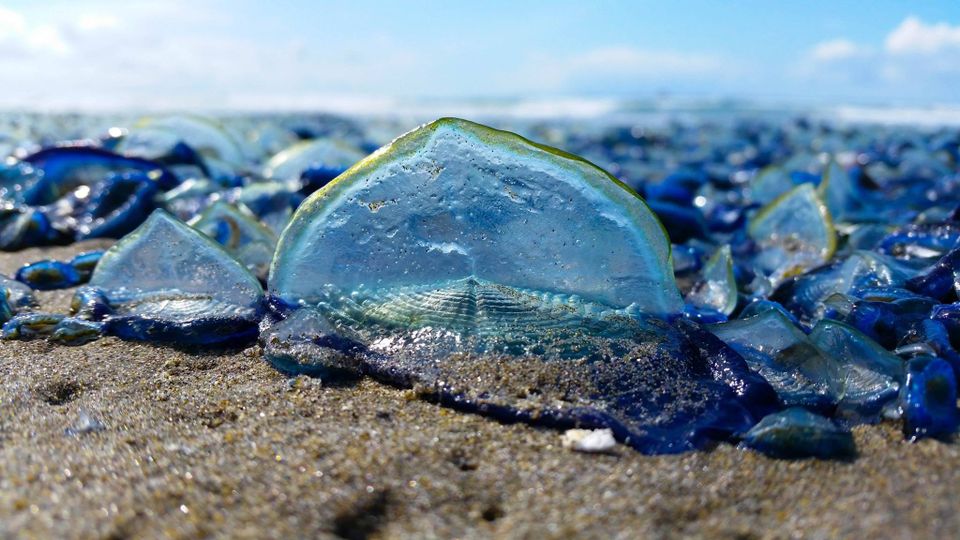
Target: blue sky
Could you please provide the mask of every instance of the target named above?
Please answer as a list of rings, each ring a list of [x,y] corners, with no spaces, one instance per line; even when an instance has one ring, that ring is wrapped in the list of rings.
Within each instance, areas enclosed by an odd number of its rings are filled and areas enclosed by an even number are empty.
[[[683,98],[739,98],[764,102],[900,104],[918,105],[956,103],[960,84],[960,2],[824,1],[512,1],[461,2],[305,1],[276,2],[177,0],[146,2],[0,1],[0,107],[107,109],[219,108],[270,109],[387,107],[395,98],[645,98],[667,95]]]

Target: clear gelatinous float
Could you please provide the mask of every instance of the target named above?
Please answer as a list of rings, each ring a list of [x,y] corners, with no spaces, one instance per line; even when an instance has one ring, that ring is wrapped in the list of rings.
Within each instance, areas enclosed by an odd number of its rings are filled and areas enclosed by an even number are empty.
[[[422,395],[448,405],[509,420],[523,420],[558,426],[611,427],[617,437],[643,452],[675,452],[703,446],[747,429],[777,402],[772,390],[734,351],[696,325],[678,317],[683,305],[673,277],[669,243],[658,220],[634,192],[586,161],[510,134],[458,119],[442,119],[410,132],[356,165],[304,202],[282,235],[271,270],[269,293],[275,321],[261,334],[270,360],[284,371],[329,375],[352,371],[418,390]]]

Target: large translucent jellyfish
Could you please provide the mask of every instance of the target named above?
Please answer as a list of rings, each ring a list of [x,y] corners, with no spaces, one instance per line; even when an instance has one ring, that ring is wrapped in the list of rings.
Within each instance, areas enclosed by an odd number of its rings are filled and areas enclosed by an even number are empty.
[[[216,242],[161,210],[157,210],[137,229],[122,239],[104,254],[91,277],[89,286],[81,288],[75,295],[73,309],[78,317],[106,322],[105,332],[126,339],[174,342],[180,344],[240,343],[256,335],[257,326],[262,316],[263,290],[255,277]]]
[[[408,133],[361,162],[316,193],[300,207],[282,236],[270,271],[269,290],[273,321],[261,334],[268,360],[284,371],[328,375],[345,372],[363,373],[393,384],[414,388],[420,395],[460,409],[555,426],[610,427],[619,439],[644,452],[675,452],[703,446],[745,431],[778,404],[774,392],[734,351],[695,324],[677,316],[683,305],[673,278],[669,244],[660,223],[637,195],[591,163],[511,134],[462,120],[444,118]]]
[[[683,305],[673,279],[669,244],[660,223],[636,194],[592,164],[550,148],[542,147],[511,134],[457,119],[442,119],[409,133],[372,155],[304,202],[283,235],[273,265],[270,288],[273,295],[284,301],[310,304],[332,296],[372,288],[378,290],[474,277],[513,287],[571,294],[618,309],[630,309],[661,315],[679,312]]]

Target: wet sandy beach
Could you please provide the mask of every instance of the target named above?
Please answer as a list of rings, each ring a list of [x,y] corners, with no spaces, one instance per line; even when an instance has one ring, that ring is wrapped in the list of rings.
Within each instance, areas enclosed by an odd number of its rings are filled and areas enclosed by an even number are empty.
[[[418,400],[411,393],[369,381],[334,387],[307,378],[289,379],[266,365],[256,347],[240,351],[189,352],[108,338],[79,347],[57,347],[44,342],[0,342],[0,537],[132,538],[265,537],[565,538],[574,535],[599,538],[790,538],[946,538],[960,536],[960,444],[934,441],[905,442],[896,423],[859,427],[854,431],[860,455],[854,462],[778,461],[726,444],[706,452],[650,457],[620,446],[613,455],[584,455],[562,448],[559,432],[522,425],[506,425]],[[79,250],[74,247],[0,255],[0,271],[11,274],[20,264],[46,256],[66,257]],[[70,291],[40,294],[45,306],[65,310]],[[102,429],[71,435],[82,414],[102,422]]]

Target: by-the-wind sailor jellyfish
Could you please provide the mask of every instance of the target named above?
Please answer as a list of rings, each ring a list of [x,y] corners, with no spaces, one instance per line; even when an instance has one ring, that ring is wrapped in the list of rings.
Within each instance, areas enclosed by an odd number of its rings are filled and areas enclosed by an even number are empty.
[[[74,298],[73,309],[78,317],[104,321],[106,333],[126,339],[161,341],[188,344],[240,343],[256,335],[257,325],[262,316],[263,290],[256,278],[217,243],[162,210],[156,210],[140,227],[122,239],[105,253],[96,268],[88,286],[80,288]]]
[[[243,205],[233,205],[223,201],[216,201],[194,220],[190,222],[191,226],[215,240],[259,278],[266,278],[270,263],[276,246],[277,238],[273,231],[263,224]]]
[[[600,169],[579,158],[507,133],[462,120],[442,119],[410,132],[365,159],[304,201],[280,239],[269,277],[271,320],[261,335],[267,358],[283,371],[322,374],[352,371],[415,389],[422,395],[457,408],[511,420],[526,420],[559,427],[610,427],[620,440],[644,452],[675,452],[700,447],[745,431],[778,403],[774,392],[734,351],[693,323],[674,316],[684,307],[673,277],[669,243],[660,222],[635,193]]]

